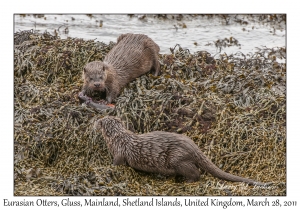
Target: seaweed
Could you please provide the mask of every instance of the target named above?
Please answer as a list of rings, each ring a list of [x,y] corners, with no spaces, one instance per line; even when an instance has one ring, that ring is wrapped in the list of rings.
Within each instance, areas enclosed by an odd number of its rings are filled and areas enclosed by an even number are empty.
[[[239,52],[229,55],[224,53],[214,57],[204,51],[193,53],[182,49],[180,45],[170,48],[171,54],[161,54],[159,59],[162,72],[160,76],[154,76],[149,73],[134,80],[123,89],[113,109],[98,109],[84,103],[78,98],[82,85],[82,67],[88,62],[103,59],[115,43],[106,44],[92,40],[84,40],[76,38],[61,39],[57,36],[52,36],[46,33],[41,34],[32,30],[16,32],[14,38],[14,195],[123,195],[127,196],[140,195],[286,195],[286,66],[285,62],[286,48],[272,48],[262,47],[253,53],[245,54]],[[187,183],[180,177],[169,177],[137,171],[127,166],[113,166],[111,157],[100,132],[93,129],[93,122],[106,115],[118,116],[124,121],[127,128],[138,134],[158,130],[182,133],[192,138],[199,147],[218,167],[227,172],[265,182],[273,182],[272,188],[257,188],[220,180],[206,173],[202,174],[199,182]]]

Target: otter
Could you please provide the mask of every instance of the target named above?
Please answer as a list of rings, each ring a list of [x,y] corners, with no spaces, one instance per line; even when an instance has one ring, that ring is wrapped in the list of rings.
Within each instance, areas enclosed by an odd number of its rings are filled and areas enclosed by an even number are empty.
[[[152,39],[145,35],[141,34],[132,34],[123,34],[118,37],[116,45],[110,50],[102,62],[100,61],[94,61],[86,64],[83,69],[83,78],[84,82],[82,90],[83,93],[89,96],[94,92],[105,92],[106,96],[105,95],[107,103],[115,102],[116,98],[120,93],[121,90],[124,86],[138,77],[152,70],[156,77],[160,72],[160,64],[158,60],[159,47]]]
[[[228,181],[239,182],[243,182],[252,185],[266,186],[272,183],[264,183],[230,174],[223,171],[210,161],[191,139],[189,137],[179,134],[160,131],[156,131],[138,135],[126,129],[120,119],[116,117],[107,116],[94,122],[94,129],[102,131],[102,134],[109,150],[113,157],[113,165],[128,165],[135,169],[147,172],[158,173],[166,175],[181,175],[187,178],[187,182],[194,182],[199,180],[200,176],[200,171],[197,169],[203,169],[214,176]]]

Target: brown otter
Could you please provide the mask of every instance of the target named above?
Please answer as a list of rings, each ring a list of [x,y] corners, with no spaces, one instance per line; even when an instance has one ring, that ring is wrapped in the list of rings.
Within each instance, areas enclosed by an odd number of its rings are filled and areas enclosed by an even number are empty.
[[[235,182],[242,182],[254,185],[269,185],[270,183],[265,184],[257,181],[233,175],[225,172],[220,169],[208,159],[191,139],[186,136],[174,133],[160,131],[156,131],[144,134],[137,135],[126,129],[120,119],[115,117],[108,116],[96,121],[94,125],[94,129],[100,129],[110,152],[113,156],[113,164],[118,165],[128,165],[138,170],[163,174],[168,175],[181,175],[187,178],[188,182],[198,181],[200,176],[199,168],[203,169],[218,178]]]
[[[154,69],[154,75],[157,76],[160,71],[160,65],[158,59],[159,46],[150,38],[148,36],[141,34],[122,34],[118,39],[116,45],[111,49],[102,62],[98,61],[91,62],[85,65],[83,69],[83,76],[84,82],[83,89],[83,93],[89,95],[95,91],[106,92],[106,100],[110,103],[115,100],[120,93],[121,89],[127,84],[138,77]]]

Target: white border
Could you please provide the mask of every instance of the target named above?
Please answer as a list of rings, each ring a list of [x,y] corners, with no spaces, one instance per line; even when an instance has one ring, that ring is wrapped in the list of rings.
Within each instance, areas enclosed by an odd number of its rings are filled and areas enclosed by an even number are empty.
[[[287,13],[287,102],[287,158],[288,162],[287,167],[287,197],[279,197],[280,201],[287,200],[297,200],[300,207],[299,195],[297,196],[299,189],[298,173],[300,173],[299,166],[299,142],[297,130],[299,130],[299,103],[298,99],[299,93],[299,54],[300,50],[299,45],[299,13],[296,1],[268,0],[258,0],[246,1],[236,0],[232,1],[226,0],[202,1],[191,0],[177,1],[166,1],[156,0],[146,1],[138,0],[114,1],[110,0],[102,1],[91,1],[87,0],[83,1],[67,1],[57,0],[45,1],[37,0],[25,1],[10,0],[12,1],[1,2],[1,31],[0,36],[1,48],[0,52],[1,63],[0,80],[1,90],[3,94],[0,112],[1,112],[1,138],[0,155],[1,167],[0,184],[1,188],[0,201],[0,206],[3,206],[3,199],[6,198],[12,200],[23,200],[23,197],[13,197],[13,90],[13,14],[18,13],[119,13],[215,13]],[[62,197],[25,197],[28,199],[35,200],[39,198],[61,201]],[[234,197],[234,199],[246,201],[249,197]],[[269,197],[268,200],[274,200],[278,197]],[[216,197],[224,200],[229,199],[226,197]],[[253,197],[261,201],[263,197]],[[221,207],[209,207],[213,210]]]

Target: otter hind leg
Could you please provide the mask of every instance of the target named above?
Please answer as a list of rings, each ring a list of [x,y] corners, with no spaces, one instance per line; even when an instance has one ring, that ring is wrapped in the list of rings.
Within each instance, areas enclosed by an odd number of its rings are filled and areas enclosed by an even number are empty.
[[[181,165],[180,163],[176,169],[177,174],[184,176],[187,180],[188,183],[195,182],[195,181],[199,181],[200,176],[200,172],[198,168],[192,163],[182,163]]]
[[[150,39],[145,39],[144,41],[144,45],[145,49],[149,52],[151,57],[152,57],[152,64],[151,71],[154,72],[154,75],[157,76],[160,74],[160,64],[158,60],[158,54],[160,50],[159,46]]]
[[[159,59],[155,59],[154,66],[154,75],[157,76],[160,74],[160,64],[158,60]]]
[[[120,155],[116,155],[113,160],[113,165],[127,165],[126,162],[125,158],[124,157]]]

